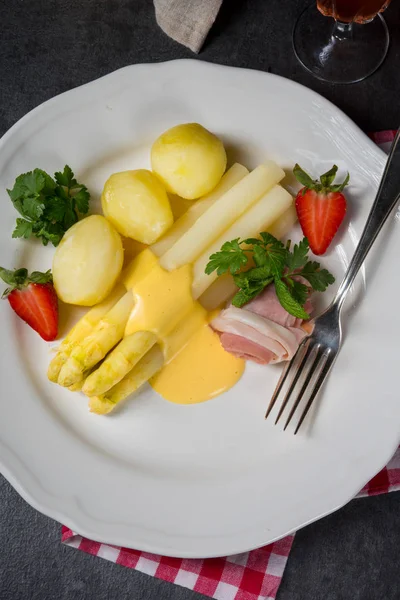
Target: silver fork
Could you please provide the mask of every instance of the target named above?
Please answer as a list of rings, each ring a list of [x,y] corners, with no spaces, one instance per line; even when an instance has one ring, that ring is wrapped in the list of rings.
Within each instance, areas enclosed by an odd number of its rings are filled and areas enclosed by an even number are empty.
[[[333,301],[326,311],[315,319],[313,333],[303,341],[294,357],[286,364],[270,402],[265,418],[267,418],[281,393],[287,380],[288,387],[276,419],[275,424],[279,421],[296,388],[301,384],[283,429],[288,426],[301,401],[304,397],[307,401],[294,432],[297,433],[334,363],[340,350],[342,341],[341,318],[341,310],[348,292],[352,285],[357,274],[382,227],[400,198],[400,128],[394,139],[377,195],[369,215],[363,232],[342,282]]]

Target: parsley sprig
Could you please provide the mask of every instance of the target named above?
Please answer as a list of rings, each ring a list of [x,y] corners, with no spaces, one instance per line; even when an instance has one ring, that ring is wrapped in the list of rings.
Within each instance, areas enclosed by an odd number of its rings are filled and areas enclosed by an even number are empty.
[[[308,259],[309,243],[306,237],[292,248],[290,240],[286,245],[267,232],[261,232],[259,238],[251,238],[243,240],[237,239],[224,243],[220,251],[211,255],[205,271],[208,275],[216,270],[218,276],[228,272],[232,274],[235,282],[239,289],[233,298],[232,302],[234,306],[241,307],[259,294],[269,285],[273,283],[279,302],[287,312],[298,318],[309,319],[310,315],[303,309],[311,289],[322,292],[335,281],[333,275],[326,269],[322,269],[319,263]],[[248,264],[251,258],[255,266],[247,270],[243,270]],[[308,282],[309,286],[302,283],[299,276]]]
[[[17,218],[16,226],[12,235],[13,238],[23,238],[38,237],[45,246],[50,242],[56,247],[66,231],[77,222],[80,216],[88,213],[90,194],[85,186],[77,182],[70,168],[67,164],[62,172],[56,172],[53,179],[42,169],[36,169],[30,172],[19,175],[16,179],[12,190],[7,190],[15,208],[23,218]]]

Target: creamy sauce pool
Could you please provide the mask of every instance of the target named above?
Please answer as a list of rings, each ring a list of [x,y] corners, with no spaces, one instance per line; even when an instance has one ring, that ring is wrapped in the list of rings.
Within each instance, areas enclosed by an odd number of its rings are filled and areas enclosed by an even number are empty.
[[[158,258],[147,248],[136,257],[124,275],[124,284],[128,289],[132,289],[135,300],[135,306],[128,321],[125,334],[129,335],[138,331],[151,331],[155,333],[165,358],[164,368],[149,382],[164,399],[181,404],[188,404],[204,402],[229,389],[239,380],[244,370],[244,361],[229,354],[221,346],[218,335],[212,331],[208,324],[215,315],[207,312],[198,302],[193,300],[191,291],[192,271],[190,264],[169,272],[159,266]]]

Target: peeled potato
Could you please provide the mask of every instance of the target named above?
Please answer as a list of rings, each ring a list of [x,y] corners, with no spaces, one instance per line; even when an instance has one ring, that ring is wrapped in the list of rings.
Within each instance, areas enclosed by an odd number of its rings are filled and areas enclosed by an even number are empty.
[[[175,126],[164,133],[154,142],[151,151],[151,162],[153,171],[157,174],[164,183],[168,191],[190,200],[196,199],[208,193],[217,185],[225,170],[227,161],[225,149],[220,139],[199,124],[192,123]]]
[[[120,236],[111,224],[102,215],[92,215],[81,220],[71,227],[65,234],[55,252],[52,265],[53,281],[58,296],[64,303],[86,306],[92,306],[100,302],[109,294],[121,272],[123,261],[123,248]]]
[[[173,224],[173,215],[167,194],[161,182],[150,170],[140,169],[116,173],[110,176],[105,185],[102,195],[102,206],[105,217],[113,224],[117,231],[126,237],[134,239],[144,244],[152,244]]]

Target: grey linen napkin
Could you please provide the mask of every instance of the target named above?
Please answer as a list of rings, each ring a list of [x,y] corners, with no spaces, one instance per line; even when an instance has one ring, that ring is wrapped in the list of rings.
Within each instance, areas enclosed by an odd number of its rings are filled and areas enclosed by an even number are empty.
[[[199,52],[210,29],[215,20],[223,0],[154,0],[155,11],[157,23],[169,37],[191,49],[194,52]]]

